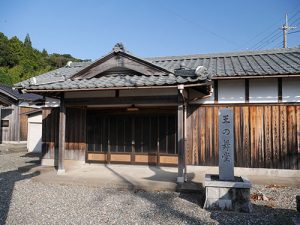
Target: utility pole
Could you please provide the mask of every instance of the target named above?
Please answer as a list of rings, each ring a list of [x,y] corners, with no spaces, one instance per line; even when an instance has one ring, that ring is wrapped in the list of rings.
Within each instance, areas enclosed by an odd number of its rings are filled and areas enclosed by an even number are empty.
[[[288,16],[286,13],[285,18],[285,25],[284,23],[281,29],[283,30],[283,48],[287,48],[287,32],[290,30],[298,28],[295,26],[289,26],[288,23]]]

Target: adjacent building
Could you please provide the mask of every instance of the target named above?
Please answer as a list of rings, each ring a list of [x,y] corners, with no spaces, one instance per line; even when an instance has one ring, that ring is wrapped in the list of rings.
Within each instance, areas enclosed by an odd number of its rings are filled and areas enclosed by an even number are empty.
[[[0,143],[18,143],[27,141],[28,131],[28,115],[31,115],[32,111],[35,110],[34,102],[42,98],[43,97],[35,94],[22,94],[8,86],[0,84],[0,117],[1,121],[0,134]]]

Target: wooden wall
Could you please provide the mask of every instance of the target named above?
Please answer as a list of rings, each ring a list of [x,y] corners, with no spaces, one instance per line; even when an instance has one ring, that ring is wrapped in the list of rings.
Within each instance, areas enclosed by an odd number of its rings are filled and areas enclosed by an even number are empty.
[[[66,113],[66,142],[65,149],[66,147],[65,155],[65,159],[81,160],[83,161],[85,160],[86,138],[86,109],[84,108],[67,108]]]
[[[300,105],[273,105],[237,105],[229,107],[233,109],[234,113],[235,149],[235,166],[241,167],[266,168],[300,169]],[[186,159],[188,164],[208,166],[218,166],[218,110],[226,106],[216,105],[195,105],[189,107],[188,113],[187,124]]]
[[[12,105],[1,109],[1,114],[2,120],[8,120],[9,122],[9,126],[7,127],[1,127],[1,140],[4,142],[9,142],[11,141],[16,142],[20,140],[20,107],[19,107],[15,105]]]
[[[7,127],[2,127],[0,130],[1,132],[0,137],[1,135],[0,140],[4,141],[5,142],[10,142],[27,141],[28,125],[28,117],[25,113],[29,112],[29,111],[33,110],[32,108],[20,107],[19,107],[15,105],[12,105],[1,109],[1,114],[2,120],[9,120],[9,126]]]
[[[26,113],[35,109],[31,108],[23,107],[20,107],[20,141],[27,141],[28,129],[28,115]]]
[[[42,157],[46,159],[57,159],[58,144],[59,118],[59,108],[44,108],[42,111],[42,118],[43,116],[42,125]]]
[[[86,131],[85,124],[86,112],[85,108],[67,108],[66,113],[66,132],[65,159],[81,160],[85,160],[85,152],[86,146],[85,142],[86,138]],[[49,158],[54,159],[55,153],[58,149],[59,121],[59,108],[43,108],[43,131],[42,135],[43,149],[43,158]]]
[[[235,134],[235,167],[268,168],[300,169],[300,105],[294,105],[276,104],[272,105],[240,105],[229,106],[234,110],[234,116],[235,124],[234,128]],[[193,105],[188,108],[187,129],[186,156],[187,164],[193,165],[212,166],[218,165],[218,110],[225,105]],[[86,146],[85,142],[86,138],[86,108],[67,108],[66,141],[65,159],[84,160]],[[57,151],[58,141],[58,124],[59,108],[48,109],[43,109],[43,153],[45,158],[54,158],[54,152]]]

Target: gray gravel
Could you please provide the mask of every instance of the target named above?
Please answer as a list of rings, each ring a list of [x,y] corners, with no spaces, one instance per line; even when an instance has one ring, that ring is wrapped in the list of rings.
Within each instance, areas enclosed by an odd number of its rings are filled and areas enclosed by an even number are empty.
[[[31,180],[30,178],[39,174],[33,174],[28,170],[37,164],[37,157],[27,155],[24,158],[25,153],[16,152],[18,153],[4,154],[0,155],[0,224],[93,224],[214,224],[291,224],[291,218],[297,214],[295,208],[295,196],[300,193],[300,189],[287,187],[268,187],[255,185],[252,190],[252,194],[260,192],[270,199],[269,201],[253,200],[253,213],[249,214],[230,212],[207,211],[202,209],[203,197],[199,194],[188,194],[169,192],[149,192],[99,188],[84,186],[50,184],[46,184]]]

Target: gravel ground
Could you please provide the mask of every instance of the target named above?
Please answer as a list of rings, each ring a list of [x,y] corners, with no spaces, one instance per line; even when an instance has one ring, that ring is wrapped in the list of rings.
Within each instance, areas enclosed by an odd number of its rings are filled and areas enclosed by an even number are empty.
[[[75,224],[185,224],[279,224],[292,224],[290,218],[297,214],[295,210],[296,205],[295,200],[295,196],[300,193],[300,189],[288,187],[270,187],[254,185],[252,189],[253,205],[253,213],[249,214],[242,213],[209,211],[202,209],[203,199],[203,195],[197,194],[188,194],[169,192],[148,192],[98,188],[85,186],[65,185],[52,185],[40,183],[29,179],[39,173],[32,174],[29,170],[36,165],[37,161],[36,157],[17,152],[10,153],[0,154],[0,224],[64,224],[68,225]],[[260,200],[259,196],[263,195],[265,200]]]

